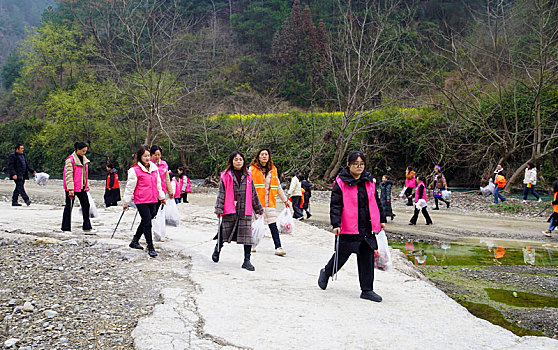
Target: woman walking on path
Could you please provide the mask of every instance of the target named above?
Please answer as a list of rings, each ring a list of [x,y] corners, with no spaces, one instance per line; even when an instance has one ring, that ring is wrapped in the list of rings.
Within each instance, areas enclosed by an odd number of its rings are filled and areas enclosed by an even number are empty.
[[[446,203],[448,209],[450,206],[450,202],[444,199],[442,195],[442,191],[447,191],[447,184],[445,176],[441,173],[441,168],[439,165],[435,165],[434,170],[433,178],[433,182],[430,184],[429,189],[433,190],[433,195],[435,202],[435,208],[432,210],[439,210],[438,200],[440,200]]]
[[[301,183],[299,179],[296,174],[293,174],[288,192],[287,194],[292,200],[293,212],[294,210],[293,217],[295,219],[303,219],[303,213],[301,208],[302,194],[302,190]]]
[[[157,145],[152,145],[150,151],[151,157],[151,161],[158,167],[158,171],[161,178],[161,183],[163,191],[165,195],[169,194],[169,198],[174,198],[174,192],[172,189],[171,180],[169,174],[169,169],[168,165],[166,161],[162,160],[162,148]],[[161,205],[159,203],[158,207]]]
[[[408,206],[412,206],[413,205],[412,198],[412,194],[416,184],[416,175],[411,166],[408,166],[406,170],[405,178],[406,178],[405,186],[406,188],[404,193],[408,200],[406,205]]]
[[[496,169],[494,172],[492,179],[494,184],[495,184],[494,193],[494,203],[498,205],[498,199],[499,199],[503,202],[507,200],[505,197],[500,194],[500,191],[504,189],[505,185],[507,182],[506,174],[501,164],[498,164]]]
[[[382,180],[380,184],[380,198],[383,211],[385,217],[391,217],[392,222],[395,215],[392,211],[391,196],[391,190],[394,183],[389,179],[388,175],[383,175]]]
[[[409,225],[416,225],[419,213],[421,210],[426,221],[426,225],[431,225],[432,221],[427,210],[427,200],[426,187],[425,182],[426,180],[424,176],[418,176],[418,184],[415,191],[415,205],[414,214],[410,220]]]
[[[176,204],[180,203],[181,194],[182,190],[182,183],[183,179],[178,175],[179,176],[174,176],[169,171],[169,177],[172,177],[171,183],[175,185],[171,186],[173,187],[174,196],[173,198]]]
[[[92,228],[89,215],[90,205],[87,194],[89,190],[88,177],[88,165],[89,161],[85,156],[89,147],[83,142],[76,142],[74,145],[74,152],[66,158],[63,174],[63,185],[65,192],[65,206],[63,215],[61,231],[71,231],[71,214],[75,197],[79,199],[82,208],[83,222],[82,228],[84,233],[92,233]]]
[[[247,169],[244,156],[238,151],[234,151],[229,157],[228,165],[226,169],[221,173],[218,196],[216,201],[215,210],[217,217],[221,219],[217,243],[214,252],[212,256],[212,260],[217,263],[219,260],[221,250],[224,242],[230,243],[233,241],[244,245],[244,262],[241,267],[249,271],[255,271],[254,267],[250,262],[252,242],[251,224],[254,213],[261,215],[265,212],[260,203],[256,189],[252,180],[252,175]]]
[[[308,180],[306,175],[302,175],[301,188],[305,191],[303,196],[304,198],[303,205],[302,209],[306,212],[307,218],[308,219],[312,216],[309,209],[309,203],[311,196],[311,186]]]
[[[150,257],[155,257],[158,255],[154,248],[152,236],[152,220],[157,216],[157,206],[160,200],[163,205],[166,205],[165,196],[161,184],[161,180],[157,165],[150,161],[151,156],[150,151],[148,146],[142,146],[137,152],[133,165],[128,171],[128,178],[124,195],[124,200],[123,209],[127,211],[132,200],[132,198],[142,219],[131,242],[128,247],[144,250],[139,243],[140,237],[144,234],[147,245],[148,253]]]
[[[549,223],[549,228],[547,231],[543,231],[543,234],[548,237],[551,237],[552,231],[556,229],[557,226],[558,228],[558,180],[555,180],[553,184],[553,192],[554,192],[552,204],[553,208],[553,212],[548,221],[550,224]]]
[[[363,152],[353,151],[348,156],[346,168],[342,169],[335,181],[331,197],[330,208],[330,220],[333,227],[333,232],[337,236],[339,249],[320,272],[318,284],[321,289],[326,290],[329,278],[335,273],[346,263],[352,253],[357,254],[357,260],[361,293],[360,298],[378,302],[382,301],[381,297],[373,291],[374,269],[374,250],[379,248],[374,234],[385,228],[385,219],[371,174],[365,171],[365,158]],[[337,268],[334,272],[334,264],[337,259]]]
[[[191,192],[190,181],[190,180],[187,175],[186,175],[183,167],[178,167],[177,170],[178,178],[178,182],[180,191],[177,204],[178,203],[180,203],[181,199],[183,203],[188,203],[187,198],[187,194]],[[175,192],[175,199],[177,195]]]
[[[105,204],[107,208],[111,206],[117,206],[117,202],[121,200],[119,181],[117,171],[112,163],[108,163],[106,166],[107,173],[108,172],[106,180],[106,185],[104,197]]]
[[[535,187],[537,179],[537,171],[536,167],[533,162],[529,161],[527,164],[527,168],[525,169],[525,173],[523,182],[524,186],[523,193],[523,203],[526,203],[529,191],[535,196],[539,203],[542,201],[539,194],[536,192]]]
[[[290,207],[287,197],[280,185],[278,171],[274,165],[271,157],[271,153],[269,149],[266,148],[258,150],[251,163],[249,168],[259,200],[264,209],[264,218],[265,222],[270,228],[275,248],[275,255],[282,256],[287,255],[282,246],[276,222],[277,220],[277,197],[281,200],[286,207]]]

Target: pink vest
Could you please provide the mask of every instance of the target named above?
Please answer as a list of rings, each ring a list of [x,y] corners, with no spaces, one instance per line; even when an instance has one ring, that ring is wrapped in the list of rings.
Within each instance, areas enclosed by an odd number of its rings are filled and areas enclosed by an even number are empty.
[[[187,183],[185,191],[186,193],[190,193],[192,192],[191,189],[191,183],[189,178],[185,175],[184,177],[186,177],[187,181]]]
[[[74,192],[81,192],[82,190],[82,183],[83,167],[81,166],[76,166],[75,161],[73,155],[71,155],[65,159],[71,158],[71,161],[73,169]],[[66,172],[66,168],[64,168],[63,185],[64,191],[68,191],[65,174]],[[86,162],[85,167],[86,177],[85,188],[87,188],[88,182],[88,166]]]
[[[179,180],[181,181],[177,181],[175,177],[172,181],[175,183],[175,189],[174,198],[180,198],[181,192],[181,187],[182,179]]]
[[[343,181],[338,176],[336,181],[343,193],[343,207],[341,219],[341,234],[359,234],[358,227],[358,191],[357,186],[350,186]],[[372,227],[372,232],[380,232],[381,230],[380,215],[375,196],[375,183],[367,181],[365,186],[366,187],[369,203],[369,209]]]
[[[236,213],[235,200],[233,175],[231,170],[221,172],[221,181],[223,182],[225,189],[225,197],[223,215],[231,214]],[[246,181],[245,210],[245,216],[252,216],[252,177],[250,172],[248,172]]]
[[[158,202],[157,178],[160,174],[156,171],[149,173],[142,170],[138,164],[132,167],[136,173],[137,181],[133,196],[135,204],[154,203]]]
[[[415,191],[415,203],[416,203],[421,199],[427,200],[426,189],[425,184],[422,182],[420,182],[417,187]],[[424,188],[422,197],[419,197],[419,190],[421,186]]]
[[[414,173],[412,179],[406,179],[405,186],[409,188],[414,188],[416,183],[416,177]]]
[[[168,165],[164,160],[160,159],[158,166],[158,170],[161,180],[161,186],[164,194],[167,194],[166,179],[166,173],[168,170]]]

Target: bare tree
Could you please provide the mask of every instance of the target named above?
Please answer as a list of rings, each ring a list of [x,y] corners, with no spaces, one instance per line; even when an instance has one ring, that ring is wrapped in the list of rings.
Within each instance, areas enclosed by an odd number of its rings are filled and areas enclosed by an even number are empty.
[[[332,104],[337,110],[342,112],[338,129],[334,130],[335,148],[334,156],[324,175],[324,181],[331,181],[343,163],[345,155],[351,145],[354,137],[359,133],[370,131],[379,124],[363,125],[362,121],[374,108],[385,107],[389,102],[390,89],[403,71],[396,69],[400,57],[397,53],[397,43],[403,32],[400,19],[395,20],[391,17],[396,13],[405,14],[402,1],[394,0],[386,1],[364,1],[357,13],[353,11],[351,2],[338,1],[340,23],[338,32],[331,35],[331,42],[329,55],[331,71],[330,77],[335,93],[331,98]]]

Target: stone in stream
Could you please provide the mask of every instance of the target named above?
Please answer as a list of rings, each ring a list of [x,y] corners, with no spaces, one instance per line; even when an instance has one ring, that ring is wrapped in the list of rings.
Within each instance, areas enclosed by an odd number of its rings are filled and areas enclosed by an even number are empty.
[[[8,349],[15,345],[19,342],[19,339],[17,338],[10,338],[4,342],[4,347]]]

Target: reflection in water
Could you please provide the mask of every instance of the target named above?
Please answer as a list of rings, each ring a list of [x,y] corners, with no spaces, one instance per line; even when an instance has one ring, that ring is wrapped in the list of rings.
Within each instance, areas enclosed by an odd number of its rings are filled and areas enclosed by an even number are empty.
[[[522,247],[516,242],[484,240],[478,239],[476,243],[470,244],[458,242],[436,242],[432,243],[416,242],[389,242],[392,247],[402,250],[406,255],[410,261],[417,265],[462,266],[507,265],[526,265],[549,266],[558,266],[558,259],[553,259],[553,255],[558,254],[558,246],[548,244],[543,246],[531,243]]]

